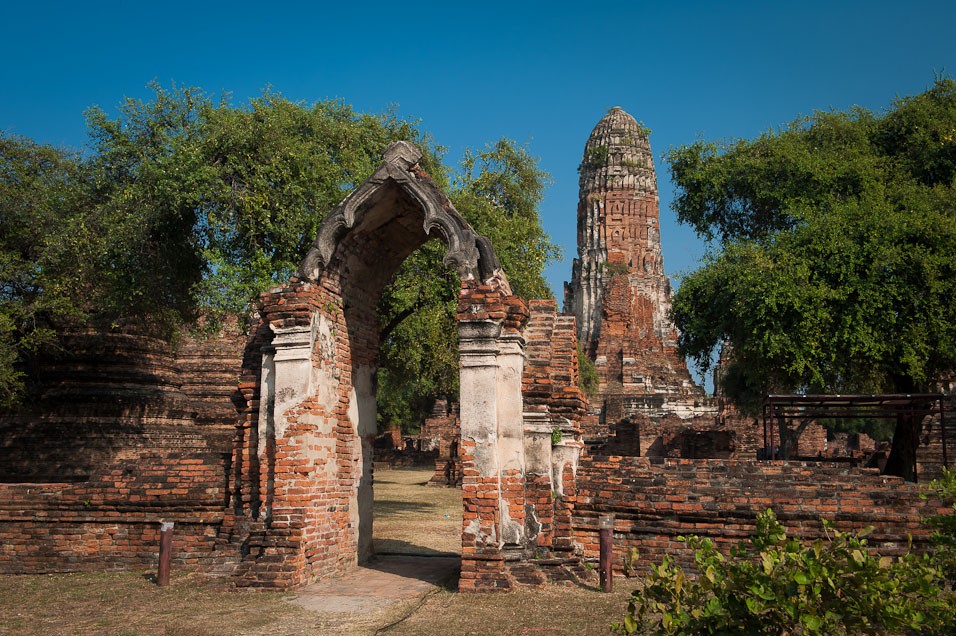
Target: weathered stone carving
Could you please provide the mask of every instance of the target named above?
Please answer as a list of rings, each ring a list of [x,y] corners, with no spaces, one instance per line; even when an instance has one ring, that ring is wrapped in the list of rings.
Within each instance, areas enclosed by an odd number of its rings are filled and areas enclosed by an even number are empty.
[[[447,197],[423,171],[418,165],[422,157],[421,151],[408,142],[401,141],[390,144],[384,154],[383,162],[371,177],[345,198],[323,221],[313,245],[305,256],[299,270],[300,278],[317,280],[319,269],[332,261],[344,235],[354,228],[372,232],[393,220],[394,207],[413,208],[425,213],[421,228],[428,237],[437,233],[448,247],[444,261],[446,266],[454,268],[465,279],[487,280],[500,270],[500,264],[488,239],[477,234],[455,209]]]

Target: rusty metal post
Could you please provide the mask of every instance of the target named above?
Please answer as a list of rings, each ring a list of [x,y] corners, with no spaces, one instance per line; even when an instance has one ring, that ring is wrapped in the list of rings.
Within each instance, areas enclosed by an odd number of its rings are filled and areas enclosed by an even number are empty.
[[[157,577],[157,585],[162,586],[168,585],[170,576],[173,530],[174,522],[162,522],[160,529],[160,539],[159,562]]]
[[[613,584],[613,572],[612,568],[613,552],[613,539],[614,519],[614,515],[603,515],[599,517],[599,524],[600,559],[599,563],[600,583],[603,592],[612,592]]]
[[[944,403],[946,398],[942,396],[940,398],[940,419],[941,435],[942,449],[943,463],[944,467],[948,468],[947,445],[946,435],[945,410]]]

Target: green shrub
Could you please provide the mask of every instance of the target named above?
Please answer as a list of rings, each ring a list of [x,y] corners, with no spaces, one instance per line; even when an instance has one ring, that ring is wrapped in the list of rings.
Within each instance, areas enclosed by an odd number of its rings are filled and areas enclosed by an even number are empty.
[[[781,635],[908,634],[953,634],[953,597],[946,585],[941,568],[931,555],[908,554],[898,559],[871,554],[865,536],[871,529],[855,534],[841,533],[824,521],[828,540],[818,540],[808,546],[789,538],[771,509],[758,515],[756,532],[750,540],[732,549],[729,558],[718,552],[710,539],[695,537],[681,538],[695,553],[695,564],[699,575],[692,579],[668,555],[658,566],[653,566],[643,588],[633,593],[623,622],[611,626],[621,634]]]
[[[950,501],[952,506],[953,514],[931,516],[926,521],[927,525],[934,529],[932,537],[934,549],[934,554],[951,588],[956,584],[956,471],[943,467],[941,476],[928,484],[928,489],[942,499]]]

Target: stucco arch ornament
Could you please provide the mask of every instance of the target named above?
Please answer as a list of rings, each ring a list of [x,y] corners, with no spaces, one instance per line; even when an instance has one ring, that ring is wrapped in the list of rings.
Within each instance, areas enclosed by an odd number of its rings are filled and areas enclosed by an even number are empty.
[[[352,229],[360,226],[365,215],[387,196],[391,188],[399,188],[417,205],[423,216],[423,244],[434,230],[448,246],[444,261],[446,266],[455,268],[463,280],[489,281],[495,279],[505,293],[510,294],[510,287],[489,239],[476,233],[419,164],[423,153],[410,142],[398,141],[389,144],[383,156],[383,161],[372,175],[330,212],[321,224],[312,246],[306,254],[299,268],[299,278],[316,281],[324,269],[334,262],[337,250]]]

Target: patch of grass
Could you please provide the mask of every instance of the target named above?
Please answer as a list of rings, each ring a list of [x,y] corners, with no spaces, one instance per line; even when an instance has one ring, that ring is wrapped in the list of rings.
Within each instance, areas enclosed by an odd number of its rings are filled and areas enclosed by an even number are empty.
[[[459,554],[462,528],[462,498],[460,489],[430,486],[425,485],[434,472],[426,469],[395,469],[386,471],[376,471],[374,484],[373,537],[376,552],[423,554]]]

